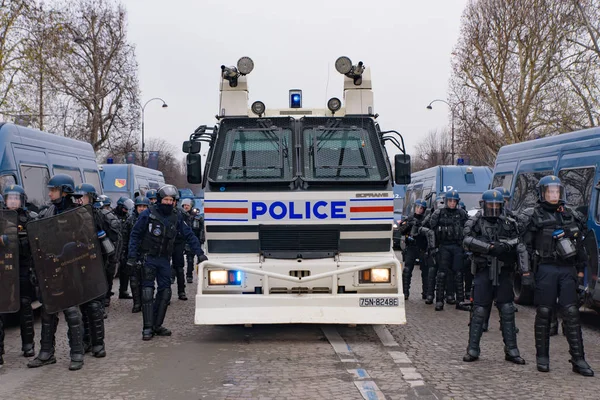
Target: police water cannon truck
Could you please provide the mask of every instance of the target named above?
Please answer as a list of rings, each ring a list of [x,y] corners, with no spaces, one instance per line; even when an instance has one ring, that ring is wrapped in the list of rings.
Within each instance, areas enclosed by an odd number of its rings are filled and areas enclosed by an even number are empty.
[[[376,121],[370,69],[361,62],[355,65],[346,57],[339,57],[334,66],[344,77],[344,99],[330,98],[325,109],[302,108],[302,90],[289,90],[289,108],[271,109],[259,100],[248,107],[248,77],[255,65],[249,57],[242,57],[236,66],[221,66],[218,123],[214,126],[201,125],[182,146],[187,154],[187,174],[189,183],[201,183],[204,189],[206,250],[209,260],[199,265],[195,323],[202,325],[281,323],[400,324],[406,323],[401,280],[401,263],[396,259],[392,246],[394,200],[393,185],[410,183],[410,157],[406,154],[402,136],[394,131],[382,131]],[[391,142],[398,149],[393,169],[384,145]],[[209,146],[203,174],[200,151],[202,145]]]

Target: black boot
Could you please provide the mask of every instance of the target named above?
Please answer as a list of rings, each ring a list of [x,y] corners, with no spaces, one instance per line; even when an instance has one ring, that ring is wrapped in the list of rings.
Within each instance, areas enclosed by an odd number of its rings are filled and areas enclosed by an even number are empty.
[[[446,302],[447,304],[454,305],[457,301],[457,299],[455,299],[455,274],[451,271],[450,271],[446,273],[446,282],[445,280],[446,286],[445,285]]]
[[[438,271],[436,282],[436,300],[435,311],[443,311],[445,289],[446,281],[447,277],[445,272]]]
[[[422,289],[422,299],[425,300],[427,299],[427,293],[428,277],[428,273],[429,269],[426,265],[425,261],[425,257],[426,256],[422,255],[422,259],[420,267],[419,267],[421,271]]]
[[[137,313],[141,311],[141,294],[139,282],[138,278],[135,274],[130,277],[130,285],[132,293],[133,302],[132,313]]]
[[[81,309],[82,315],[82,321],[84,329],[83,332],[84,353],[89,353],[92,349],[92,343],[90,331],[91,330],[90,323],[90,318],[89,316],[90,312],[89,307],[90,303],[85,303],[87,304],[82,305]]]
[[[534,329],[535,333],[536,361],[538,371],[543,372],[549,372],[549,353],[550,329],[551,315],[552,311],[551,308],[543,306],[537,306]]]
[[[578,307],[573,305],[566,308],[563,319],[566,330],[566,336],[569,346],[569,350],[571,357],[572,370],[577,373],[583,376],[590,377],[594,376],[594,372],[585,360],[583,342]]]
[[[436,288],[436,282],[437,270],[439,270],[435,267],[433,266],[429,268],[429,269],[427,277],[427,291],[426,293],[427,295],[425,303],[428,304],[433,304],[435,290]]]
[[[34,344],[34,316],[30,298],[26,297],[21,297],[20,321],[20,325],[22,344],[23,357],[31,357],[35,355]]]
[[[506,304],[499,305],[498,308],[500,315],[500,323],[503,339],[505,346],[505,360],[521,365],[525,364],[525,360],[520,357],[520,353],[517,346],[517,340],[514,308],[512,303],[504,303]]]
[[[164,321],[171,296],[172,293],[170,288],[157,292],[157,310],[154,323],[154,334],[158,336],[171,336],[171,331],[164,327],[162,325]]]
[[[27,365],[30,368],[35,368],[56,363],[56,359],[54,355],[55,347],[55,335],[58,322],[58,316],[55,314],[47,314],[43,308],[42,311],[42,317],[40,345],[40,351],[37,357],[30,361]]]
[[[142,306],[143,326],[142,339],[146,341],[147,340],[151,340],[153,336],[154,316],[153,306],[154,288],[152,287],[142,287]]]
[[[65,318],[68,325],[68,334],[71,360],[69,368],[72,371],[79,370],[83,367],[84,361],[83,329],[82,317],[79,308],[75,306],[64,310]]]
[[[177,281],[177,293],[185,293],[185,273],[182,265],[181,267],[179,267],[175,268]]]
[[[412,271],[408,268],[405,265],[402,272],[402,279],[403,291],[405,300],[408,300],[409,296],[410,287]]]
[[[485,318],[486,311],[484,307],[478,306],[473,306],[472,318],[470,323],[469,330],[469,341],[466,354],[463,357],[463,361],[468,362],[472,362],[478,359],[480,354],[480,341],[482,334],[482,329]]]
[[[105,334],[104,321],[101,302],[97,300],[91,302],[88,309],[89,313],[92,353],[95,358],[102,358],[106,356],[104,340]]]
[[[465,291],[463,277],[462,271],[455,274],[456,299],[457,299],[456,305],[456,309],[464,311],[470,311],[470,307],[465,306],[463,302],[465,298]]]
[[[183,292],[179,292],[178,295],[179,300],[186,301],[188,300],[187,296],[184,290]]]

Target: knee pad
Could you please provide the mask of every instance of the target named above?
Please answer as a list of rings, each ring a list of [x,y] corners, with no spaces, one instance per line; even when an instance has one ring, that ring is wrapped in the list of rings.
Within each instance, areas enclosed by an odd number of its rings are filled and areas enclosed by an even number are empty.
[[[30,308],[32,303],[31,298],[27,297],[21,297],[20,299],[21,309]]]
[[[536,312],[539,317],[545,319],[550,320],[551,318],[552,313],[552,309],[551,307],[543,306],[538,306]]]
[[[437,281],[445,283],[447,277],[445,272],[440,272],[438,271],[437,277]]]
[[[80,322],[82,317],[80,312],[79,307],[70,307],[64,310],[65,318],[66,321],[69,326],[76,324]]]
[[[497,305],[498,311],[502,314],[511,314],[515,312],[514,306],[513,303],[502,303],[504,304],[499,304]]]
[[[579,318],[579,310],[576,305],[570,305],[564,308],[564,313],[565,319],[568,319]]]
[[[165,289],[160,292],[160,296],[161,300],[168,301],[170,300],[172,295],[172,291],[170,287],[166,289]]]
[[[473,318],[478,317],[479,317],[485,320],[487,317],[487,311],[485,307],[481,306],[474,306],[473,309]]]

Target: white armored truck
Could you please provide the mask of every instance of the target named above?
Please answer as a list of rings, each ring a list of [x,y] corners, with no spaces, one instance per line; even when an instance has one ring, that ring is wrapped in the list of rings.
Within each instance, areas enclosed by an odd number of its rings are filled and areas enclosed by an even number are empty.
[[[187,154],[187,173],[189,183],[202,183],[204,189],[206,252],[209,259],[199,266],[195,316],[195,323],[202,325],[285,323],[400,324],[406,322],[401,280],[401,266],[392,249],[394,184],[408,184],[410,180],[410,157],[406,154],[402,136],[394,131],[382,131],[376,121],[370,70],[360,62],[354,66],[348,57],[340,57],[335,64],[337,71],[345,75],[343,101],[333,98],[328,101],[326,110],[302,108],[302,90],[289,90],[289,108],[271,109],[258,100],[248,108],[248,75],[255,66],[250,58],[242,57],[236,67],[221,66],[220,102],[217,126],[200,126],[182,146]],[[392,168],[385,147],[388,140],[399,149]],[[202,174],[200,149],[202,145],[209,146],[205,167]]]

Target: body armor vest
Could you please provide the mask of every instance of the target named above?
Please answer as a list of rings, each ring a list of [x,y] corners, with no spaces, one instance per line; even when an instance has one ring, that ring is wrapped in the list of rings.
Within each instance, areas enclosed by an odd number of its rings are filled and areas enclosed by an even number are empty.
[[[488,243],[499,241],[503,241],[507,242],[518,237],[517,225],[515,220],[504,215],[494,220],[481,217],[477,220],[476,238]],[[516,263],[516,253],[512,252],[507,252],[497,257],[503,264],[512,264]],[[486,257],[477,254],[474,259],[477,263],[488,261]]]
[[[566,207],[563,213],[547,211],[541,207],[535,207],[532,218],[535,227],[534,242],[534,248],[541,261],[553,261],[562,259],[557,252],[557,239],[553,237],[556,230],[564,230],[567,240],[573,240],[572,236],[573,232],[579,232],[579,225],[571,210]]]
[[[177,225],[178,219],[178,215],[175,211],[168,216],[162,216],[154,205],[150,207],[150,212],[147,230],[142,241],[141,252],[154,257],[171,257],[173,250],[173,246],[178,233]]]
[[[463,228],[464,222],[463,214],[458,210],[451,211],[445,208],[440,210],[440,213],[438,223],[435,229],[438,243],[443,244],[462,244],[463,236]]]

